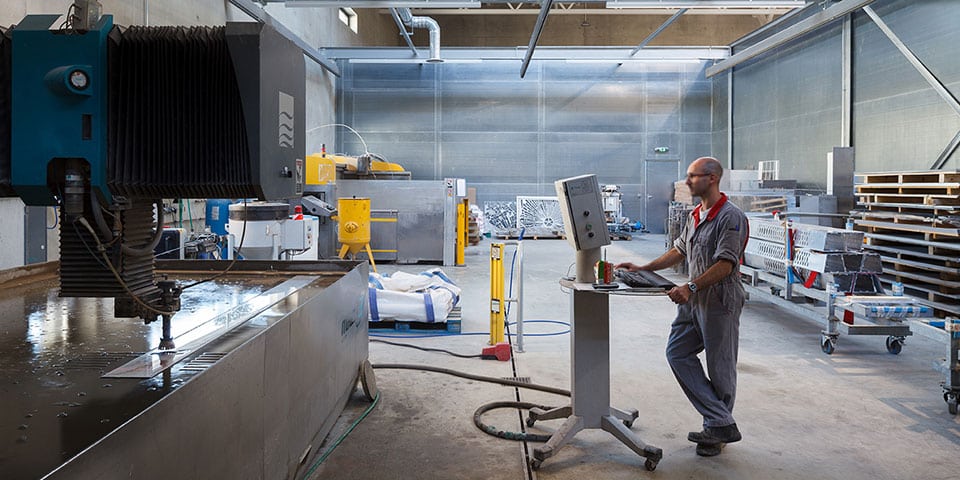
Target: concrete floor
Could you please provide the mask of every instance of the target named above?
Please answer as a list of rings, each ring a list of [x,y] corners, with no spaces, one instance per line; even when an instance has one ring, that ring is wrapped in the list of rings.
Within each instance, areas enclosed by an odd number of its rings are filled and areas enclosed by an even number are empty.
[[[644,478],[789,479],[832,478],[855,479],[960,479],[960,418],[948,415],[933,362],[944,357],[946,346],[921,337],[910,337],[899,357],[886,353],[883,337],[840,337],[837,352],[828,357],[819,350],[819,325],[764,303],[749,301],[742,316],[738,396],[735,415],[745,438],[714,458],[697,457],[685,434],[700,427],[701,419],[676,385],[663,354],[675,306],[665,297],[612,297],[611,302],[611,399],[615,406],[641,410],[633,431],[642,439],[663,449],[664,457],[654,473],[643,469],[643,460],[602,430],[584,431],[536,472],[528,470],[526,457],[537,444],[501,440],[482,433],[471,423],[474,410],[485,402],[518,399],[551,405],[567,404],[564,397],[430,373],[400,370],[376,370],[382,400],[310,477],[336,479],[515,479]],[[495,377],[528,377],[534,383],[569,389],[569,335],[525,337],[526,351],[515,356],[516,373],[511,363],[458,358],[377,343],[369,345],[372,363],[414,363],[445,367]],[[569,298],[556,283],[574,261],[573,249],[563,240],[526,241],[525,319],[568,320]],[[468,249],[467,267],[444,269],[463,289],[463,332],[488,332],[489,248],[487,241]],[[645,235],[607,247],[608,260],[651,259],[663,251],[663,236]],[[406,342],[472,354],[483,348],[487,337],[462,335],[410,340]],[[484,416],[485,421],[504,430],[520,431],[522,419],[516,410],[496,410]],[[334,433],[341,432],[367,407],[359,397],[352,400]],[[527,324],[526,332],[558,332],[563,325]],[[532,431],[551,433],[561,420],[539,422]],[[417,266],[384,266],[381,271],[420,271]]]

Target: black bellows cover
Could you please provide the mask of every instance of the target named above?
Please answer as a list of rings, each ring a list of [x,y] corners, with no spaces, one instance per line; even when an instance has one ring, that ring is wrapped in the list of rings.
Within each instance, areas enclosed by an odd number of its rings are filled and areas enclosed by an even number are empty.
[[[11,110],[12,59],[11,55],[12,43],[5,33],[0,33],[0,197],[16,196],[11,187]]]
[[[134,27],[125,30],[109,53],[110,83],[109,153],[107,174],[113,194],[134,198],[236,198],[257,196],[238,82],[227,45],[224,27]]]

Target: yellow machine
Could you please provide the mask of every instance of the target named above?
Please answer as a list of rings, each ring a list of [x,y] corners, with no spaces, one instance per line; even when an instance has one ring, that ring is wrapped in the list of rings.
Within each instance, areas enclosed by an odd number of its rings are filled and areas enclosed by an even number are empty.
[[[308,185],[321,185],[334,184],[336,179],[336,172],[337,162],[334,156],[330,156],[320,153],[315,153],[306,156],[306,162],[305,183]]]
[[[358,157],[320,153],[315,153],[306,156],[306,172],[305,181],[306,185],[324,185],[336,183],[337,169],[339,168],[350,173],[364,173],[372,175],[387,173],[398,173],[405,172],[404,168],[399,164],[385,161],[371,154]]]
[[[376,267],[370,245],[370,225],[371,221],[370,210],[370,198],[340,198],[337,202],[338,239],[342,245],[338,256],[342,259],[348,253],[353,256],[362,251],[366,251],[372,268],[376,273]]]

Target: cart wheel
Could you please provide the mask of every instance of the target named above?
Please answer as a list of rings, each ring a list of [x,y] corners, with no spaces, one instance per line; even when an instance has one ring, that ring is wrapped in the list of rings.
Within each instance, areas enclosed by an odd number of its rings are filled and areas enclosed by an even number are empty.
[[[948,413],[955,415],[958,413],[958,395],[955,393],[945,393],[944,398],[947,403],[948,407]]]
[[[540,466],[542,465],[542,461],[535,458],[531,458],[529,464],[532,470],[539,470]]]
[[[888,336],[886,340],[886,347],[889,353],[896,355],[900,353],[902,349],[905,340],[901,337],[892,336]]]
[[[821,349],[825,354],[831,355],[835,350],[836,345],[834,340],[826,336],[821,336]]]
[[[628,428],[632,428],[632,426],[634,422],[633,420],[623,420],[623,424]]]
[[[537,420],[531,417],[528,417],[526,420],[526,426],[529,427],[533,427],[536,421]]]
[[[658,464],[659,463],[650,459],[647,459],[644,465],[647,471],[654,471],[656,468]]]

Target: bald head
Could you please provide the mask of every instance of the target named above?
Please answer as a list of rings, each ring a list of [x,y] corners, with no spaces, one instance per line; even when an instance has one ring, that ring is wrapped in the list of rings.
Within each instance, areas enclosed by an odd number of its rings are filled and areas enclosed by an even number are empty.
[[[712,157],[701,157],[692,162],[691,167],[695,168],[700,172],[716,175],[718,179],[722,177],[723,171],[722,166],[718,160]]]

